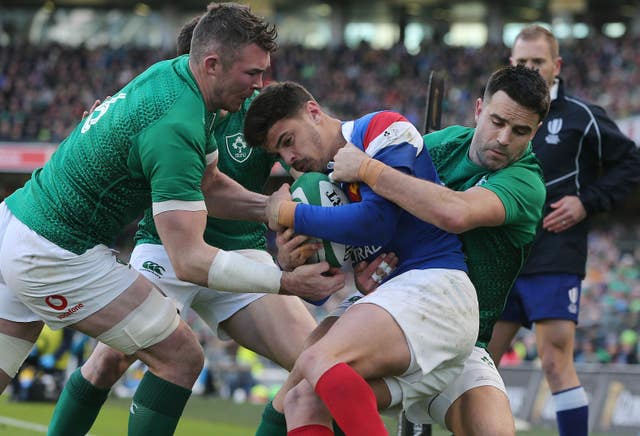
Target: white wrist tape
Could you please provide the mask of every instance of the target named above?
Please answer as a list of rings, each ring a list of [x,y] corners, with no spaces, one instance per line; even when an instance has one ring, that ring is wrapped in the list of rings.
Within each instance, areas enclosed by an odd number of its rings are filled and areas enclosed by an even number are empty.
[[[208,287],[215,290],[232,292],[247,293],[279,293],[282,271],[272,266],[266,265],[244,256],[230,251],[219,250],[212,263],[208,275]]]

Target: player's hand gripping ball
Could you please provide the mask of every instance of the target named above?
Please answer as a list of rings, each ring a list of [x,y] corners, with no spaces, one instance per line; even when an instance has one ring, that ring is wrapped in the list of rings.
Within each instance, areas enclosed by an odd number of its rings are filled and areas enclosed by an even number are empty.
[[[301,203],[327,207],[333,207],[350,203],[348,198],[339,185],[333,182],[324,174],[317,172],[309,172],[301,175],[292,185],[290,191],[293,200]],[[325,260],[332,266],[337,267],[341,267],[345,261],[345,245],[325,240],[322,240],[323,247],[310,257],[307,263],[316,263]]]

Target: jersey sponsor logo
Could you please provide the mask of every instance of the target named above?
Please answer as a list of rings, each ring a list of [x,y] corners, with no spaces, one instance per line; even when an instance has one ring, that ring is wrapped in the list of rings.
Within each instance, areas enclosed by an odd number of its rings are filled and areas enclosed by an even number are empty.
[[[64,319],[70,316],[78,311],[84,307],[83,303],[79,303],[68,309],[63,313],[58,315],[57,316],[58,319]]]
[[[357,263],[369,259],[375,255],[381,250],[382,246],[377,246],[370,245],[366,246],[361,246],[357,247],[351,246],[346,246],[345,251],[344,260],[345,262],[350,259],[353,263]]]
[[[81,133],[84,134],[104,116],[108,110],[110,106],[119,100],[126,98],[126,93],[121,93],[113,97],[109,97],[101,104],[90,114],[87,116],[85,121],[81,129]]]
[[[239,163],[245,162],[248,159],[252,152],[252,150],[246,143],[244,137],[242,133],[237,133],[237,134],[226,136],[225,140],[228,153],[232,159]]]
[[[579,296],[579,292],[577,287],[573,287],[568,291],[568,295],[570,303],[568,306],[568,311],[573,314],[576,314],[578,310],[577,304]]]
[[[546,123],[547,129],[549,133],[545,137],[545,141],[549,144],[558,144],[560,141],[558,134],[562,128],[563,120],[560,118],[557,118],[550,120]]]
[[[66,311],[55,316],[59,319],[64,319],[70,316],[78,311],[84,307],[83,303],[79,303],[68,309],[68,300],[64,296],[60,295],[53,295],[45,297],[45,302],[47,305],[55,310],[61,311],[67,309]]]
[[[68,306],[68,302],[66,298],[64,296],[60,295],[53,295],[45,297],[45,302],[47,305],[55,310],[63,310]]]
[[[166,270],[164,267],[154,262],[150,261],[145,261],[142,265],[142,269],[143,269],[150,272],[159,278],[161,278],[163,274]]]

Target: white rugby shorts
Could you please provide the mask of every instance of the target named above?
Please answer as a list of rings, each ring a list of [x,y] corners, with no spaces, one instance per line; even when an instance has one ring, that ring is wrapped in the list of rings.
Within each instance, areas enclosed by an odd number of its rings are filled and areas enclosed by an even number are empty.
[[[407,417],[412,423],[429,424],[437,423],[446,428],[445,421],[446,413],[453,402],[466,392],[474,388],[484,386],[492,386],[507,394],[504,383],[488,352],[484,348],[475,347],[465,363],[462,373],[440,393],[413,404],[405,410]]]
[[[138,244],[133,250],[130,261],[131,266],[156,285],[164,294],[173,299],[181,315],[186,316],[187,310],[190,306],[221,339],[229,339],[229,336],[218,326],[237,312],[265,295],[264,293],[236,293],[215,290],[178,279],[163,245],[156,244]],[[264,250],[252,249],[234,251],[237,253],[262,263],[276,267],[271,255]]]
[[[413,404],[442,391],[461,373],[465,361],[471,352],[477,339],[479,324],[479,312],[476,291],[466,273],[462,271],[449,269],[427,269],[408,271],[385,282],[372,293],[356,301],[353,305],[369,303],[376,304],[391,314],[404,333],[412,354],[411,364],[403,376],[395,377],[401,387],[403,408],[407,409]]]
[[[117,260],[112,250],[103,245],[96,246],[79,255],[73,253],[60,247],[36,233],[16,218],[2,202],[0,206],[0,318],[18,322],[44,320],[53,330],[74,324],[102,309],[117,297],[135,281],[139,274],[129,266],[121,263]]]

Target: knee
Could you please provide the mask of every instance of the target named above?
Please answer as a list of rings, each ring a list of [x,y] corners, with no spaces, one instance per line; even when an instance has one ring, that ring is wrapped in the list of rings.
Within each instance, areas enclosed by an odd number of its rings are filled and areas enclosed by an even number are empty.
[[[324,368],[328,368],[329,362],[326,355],[314,346],[311,346],[302,352],[298,358],[295,364],[296,369],[302,373],[303,377],[307,379],[319,377],[322,373]]]
[[[568,357],[563,350],[553,347],[547,347],[545,351],[541,353],[540,357],[542,370],[548,376],[558,376],[569,368],[573,366],[573,359],[571,353]]]
[[[135,359],[131,356],[128,356],[119,351],[103,345],[99,345],[85,363],[82,370],[84,377],[93,385],[103,389],[112,387],[123,374]]]
[[[321,400],[315,393],[309,382],[303,380],[297,385],[288,391],[284,398],[283,405],[284,412],[287,417],[287,421],[295,427],[302,423],[331,421],[330,415]]]
[[[187,369],[196,377],[199,375],[204,365],[204,352],[193,332],[184,322],[181,322],[175,332],[175,336],[172,342],[175,346],[175,351],[173,354],[178,365]]]

